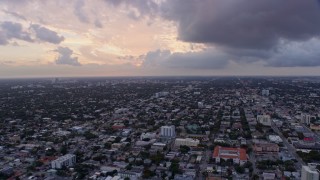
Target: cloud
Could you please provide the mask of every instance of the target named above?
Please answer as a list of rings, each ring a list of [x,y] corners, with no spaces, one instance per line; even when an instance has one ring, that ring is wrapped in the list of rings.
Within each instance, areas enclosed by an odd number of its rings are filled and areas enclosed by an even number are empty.
[[[20,19],[26,21],[27,20],[26,17],[18,13],[10,11],[4,10],[2,11],[5,12],[5,13],[10,15],[18,19]]]
[[[272,54],[271,58],[267,59],[267,66],[278,67],[309,67],[320,66],[320,50],[319,52],[320,44],[320,40],[315,38],[312,39],[306,42],[298,42],[286,44],[283,44],[280,49],[280,50]]]
[[[29,27],[35,31],[35,33],[36,37],[42,41],[48,42],[50,43],[57,44],[61,43],[64,39],[64,37],[63,36],[59,36],[56,32],[41,26],[37,24],[33,24]]]
[[[90,22],[89,18],[84,9],[85,4],[84,0],[78,0],[75,2],[74,13],[80,21],[84,23],[88,23]]]
[[[78,60],[78,57],[72,57],[73,51],[67,47],[58,47],[58,49],[56,50],[59,54],[59,56],[55,59],[55,63],[61,65],[66,65],[77,66],[81,66],[81,64]]]
[[[5,32],[4,32],[0,30],[0,45],[4,45],[8,44],[8,40]]]
[[[157,0],[124,0],[104,0],[108,3],[116,7],[117,7],[122,5],[128,9],[128,17],[129,17],[136,20],[140,19],[140,18],[148,16],[149,17],[153,17],[157,15],[159,10],[159,4],[157,1]]]
[[[23,30],[23,28],[21,24],[8,21],[5,21],[0,24],[0,45],[4,45],[8,44],[11,39],[17,39],[29,42],[33,42],[33,41],[29,33]]]
[[[304,41],[320,35],[320,10],[317,0],[311,0],[305,1],[297,0],[293,0],[289,3],[285,0],[261,0],[257,1],[245,0],[204,0],[200,2],[197,0],[168,0],[161,4],[161,13],[162,17],[178,23],[178,35],[180,40],[188,42],[203,43],[213,44],[228,47],[247,49],[270,49],[275,47],[283,39],[291,41]]]
[[[96,19],[94,23],[95,27],[99,28],[103,28],[103,26],[100,20],[98,19]]]
[[[172,53],[168,50],[159,50],[148,52],[145,57],[143,64],[144,67],[161,67],[172,68],[195,69],[223,69],[228,65],[228,61],[232,58],[229,55],[215,51],[214,49],[208,49],[200,52],[190,52],[182,53],[178,52]]]

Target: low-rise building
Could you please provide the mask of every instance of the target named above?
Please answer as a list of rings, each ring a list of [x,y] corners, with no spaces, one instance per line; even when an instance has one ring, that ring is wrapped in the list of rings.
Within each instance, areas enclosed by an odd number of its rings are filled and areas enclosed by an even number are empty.
[[[246,152],[246,150],[242,148],[233,148],[227,147],[217,146],[214,148],[213,157],[215,159],[216,163],[219,163],[221,159],[228,160],[228,159],[232,159],[234,163],[242,165],[247,162],[248,158]]]
[[[271,119],[269,115],[258,115],[257,117],[257,121],[263,125],[266,126],[271,126]]]
[[[270,153],[278,153],[279,151],[279,146],[277,144],[265,142],[259,142],[254,144],[253,149],[255,152],[255,153],[259,154]]]
[[[176,138],[175,141],[175,146],[179,147],[180,146],[188,146],[192,147],[199,146],[197,145],[201,142],[197,139],[185,138]]]

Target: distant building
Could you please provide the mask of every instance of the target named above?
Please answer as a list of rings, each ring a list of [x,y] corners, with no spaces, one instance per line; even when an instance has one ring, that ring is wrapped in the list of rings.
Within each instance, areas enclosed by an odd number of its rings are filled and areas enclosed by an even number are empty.
[[[219,163],[221,159],[228,160],[228,159],[232,159],[234,163],[242,165],[247,162],[248,158],[247,157],[246,150],[242,148],[233,148],[217,146],[214,148],[213,157],[214,159],[215,157],[215,162],[218,163]]]
[[[320,131],[320,125],[312,124],[310,125],[310,129],[316,131]]]
[[[319,180],[319,172],[316,168],[316,165],[314,165],[310,163],[309,162],[308,166],[302,166],[301,175],[301,180]]]
[[[137,171],[138,172],[134,171],[120,171],[118,174],[119,176],[123,178],[138,179],[142,176],[142,173]]]
[[[112,127],[112,129],[117,130],[121,130],[125,129],[125,125],[122,123],[115,123]]]
[[[269,96],[270,92],[268,91],[270,90],[264,89],[262,91],[262,96]]]
[[[311,115],[307,114],[301,114],[300,122],[304,124],[309,125],[311,121]]]
[[[175,142],[175,146],[179,147],[180,146],[185,146],[194,147],[199,146],[197,145],[201,142],[197,139],[185,138],[176,138]]]
[[[204,108],[204,103],[202,102],[198,102],[198,108],[200,109]]]
[[[64,166],[68,167],[72,167],[76,162],[76,156],[73,154],[67,154],[51,162],[51,167],[54,169],[60,169]]]
[[[268,138],[270,142],[277,143],[278,144],[283,142],[282,138],[280,136],[276,135],[269,135]]]
[[[156,133],[152,133],[148,132],[146,133],[142,133],[140,136],[140,140],[147,139],[152,139],[156,137]]]
[[[166,96],[170,93],[168,92],[157,92],[156,94],[155,92],[155,97],[158,98]]]
[[[267,172],[263,172],[262,176],[263,178],[263,180],[272,180],[276,179],[276,174],[275,173]]]
[[[161,128],[160,135],[161,137],[170,138],[174,138],[176,135],[175,130],[175,126],[173,125],[171,126],[162,126]]]
[[[0,173],[5,175],[10,176],[14,173],[13,168],[14,167],[9,166],[2,168],[0,171]]]
[[[277,144],[271,143],[263,142],[261,143],[255,143],[255,145],[253,147],[254,152],[258,154],[272,153],[276,153],[276,155],[279,151],[279,146]]]
[[[263,125],[266,126],[271,126],[271,119],[269,115],[258,115],[257,117],[257,121]]]

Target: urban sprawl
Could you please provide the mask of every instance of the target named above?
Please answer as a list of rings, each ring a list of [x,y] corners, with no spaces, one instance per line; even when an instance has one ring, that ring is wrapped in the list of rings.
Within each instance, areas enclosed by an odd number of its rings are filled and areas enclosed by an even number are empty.
[[[164,179],[185,180],[216,180],[233,179],[238,180],[257,179],[287,179],[318,180],[320,167],[320,78],[313,77],[133,77],[131,78],[68,78],[0,80],[0,179],[70,180],[75,179],[110,180],[132,180],[145,179],[160,180]]]

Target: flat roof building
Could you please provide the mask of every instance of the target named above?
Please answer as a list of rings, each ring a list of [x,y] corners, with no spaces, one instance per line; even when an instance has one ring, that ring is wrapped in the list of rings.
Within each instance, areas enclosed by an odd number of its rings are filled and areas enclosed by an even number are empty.
[[[214,148],[213,157],[214,158],[215,158],[216,163],[219,163],[221,159],[228,160],[228,159],[232,159],[234,163],[236,163],[242,165],[246,162],[247,162],[248,158],[247,157],[246,150],[242,148],[233,148],[227,147],[217,146]]]
[[[72,167],[76,162],[76,156],[73,154],[67,154],[51,162],[51,167],[54,169],[60,169],[65,166],[66,167]]]

